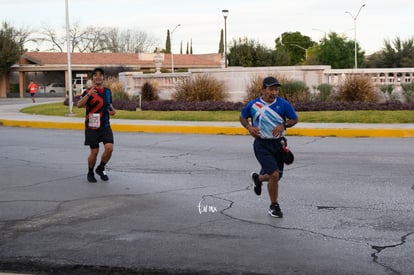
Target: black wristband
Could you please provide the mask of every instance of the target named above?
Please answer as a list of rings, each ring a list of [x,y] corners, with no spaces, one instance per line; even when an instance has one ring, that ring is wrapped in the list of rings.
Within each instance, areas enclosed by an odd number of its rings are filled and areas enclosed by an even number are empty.
[[[284,122],[284,127],[285,129],[288,128],[288,122],[286,122],[288,121]]]

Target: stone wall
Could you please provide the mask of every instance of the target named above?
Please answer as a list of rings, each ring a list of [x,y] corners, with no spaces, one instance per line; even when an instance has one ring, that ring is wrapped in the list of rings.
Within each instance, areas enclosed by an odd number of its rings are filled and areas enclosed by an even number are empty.
[[[290,80],[297,80],[305,82],[311,90],[320,84],[328,81],[324,74],[325,71],[330,69],[330,66],[288,66],[284,67],[255,67],[251,68],[239,67],[230,67],[226,69],[194,69],[186,73],[145,74],[132,72],[124,72],[119,74],[120,79],[124,86],[125,91],[130,95],[136,95],[141,93],[141,89],[145,82],[150,82],[154,83],[158,86],[160,93],[159,95],[161,99],[171,99],[171,95],[175,90],[175,84],[185,78],[191,77],[198,74],[208,74],[220,81],[224,82],[226,91],[228,94],[229,100],[234,102],[243,101],[247,93],[247,87],[252,78],[258,75],[265,77],[269,75],[282,75]]]

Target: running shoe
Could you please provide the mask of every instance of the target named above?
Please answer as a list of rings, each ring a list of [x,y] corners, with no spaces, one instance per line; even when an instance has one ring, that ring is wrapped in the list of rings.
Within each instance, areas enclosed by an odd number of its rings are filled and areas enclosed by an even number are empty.
[[[269,215],[276,218],[282,218],[283,216],[283,214],[278,203],[273,203],[275,204],[271,204],[268,211]]]
[[[95,171],[95,172],[100,176],[101,180],[105,181],[109,181],[107,180],[109,179],[107,175],[104,167],[98,166]]]
[[[259,196],[261,195],[262,187],[262,182],[260,182],[259,177],[260,176],[256,173],[251,173],[251,177],[254,183],[254,190],[255,194]]]

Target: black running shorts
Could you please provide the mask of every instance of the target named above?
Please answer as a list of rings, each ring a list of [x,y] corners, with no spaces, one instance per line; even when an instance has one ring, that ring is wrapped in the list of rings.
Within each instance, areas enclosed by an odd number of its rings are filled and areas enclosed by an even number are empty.
[[[107,127],[99,130],[85,129],[85,140],[84,145],[90,146],[90,148],[98,148],[100,142],[103,142],[103,144],[109,143],[113,144],[114,142],[113,133],[111,127]]]

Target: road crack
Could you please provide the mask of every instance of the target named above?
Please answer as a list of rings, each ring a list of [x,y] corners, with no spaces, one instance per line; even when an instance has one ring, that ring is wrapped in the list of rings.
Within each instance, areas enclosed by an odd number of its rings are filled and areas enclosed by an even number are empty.
[[[249,220],[234,216],[226,212],[234,206],[234,201],[223,197],[223,195],[232,194],[232,193],[241,192],[248,190],[253,186],[250,183],[247,187],[240,189],[224,192],[206,195],[203,195],[202,198],[203,202],[208,197],[215,199],[221,200],[227,202],[229,205],[225,208],[219,211],[220,214],[230,219],[249,224],[257,225],[261,226],[265,226],[277,229],[290,230],[304,232],[326,238],[345,241],[349,242],[350,241],[354,241],[348,239],[334,236],[302,228],[296,227],[287,227],[271,224],[254,221]]]
[[[373,249],[377,252],[372,253],[371,256],[373,260],[373,262],[380,265],[386,269],[386,270],[395,274],[400,274],[402,273],[386,265],[379,262],[379,254],[384,250],[390,248],[395,248],[401,246],[405,244],[407,239],[409,236],[414,235],[414,232],[411,232],[406,234],[401,237],[400,242],[394,244],[382,246],[374,245],[370,245],[372,249]]]

